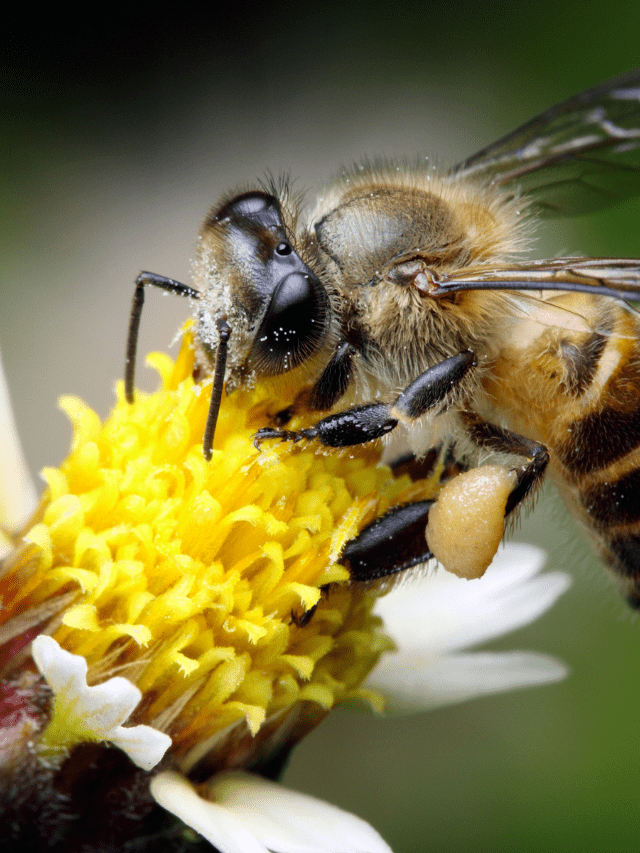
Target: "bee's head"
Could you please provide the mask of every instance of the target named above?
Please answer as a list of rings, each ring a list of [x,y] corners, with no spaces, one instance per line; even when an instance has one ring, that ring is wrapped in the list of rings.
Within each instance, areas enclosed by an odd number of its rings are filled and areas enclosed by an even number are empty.
[[[262,191],[249,191],[236,196],[225,202],[207,217],[200,232],[194,268],[194,286],[202,293],[198,303],[198,338],[210,359],[215,355],[219,338],[218,328],[221,320],[226,320],[231,329],[226,380],[229,389],[259,377],[280,375],[308,362],[321,350],[329,334],[331,310],[327,292],[319,279],[301,258],[292,242],[294,223],[288,221],[280,201],[274,196]]]

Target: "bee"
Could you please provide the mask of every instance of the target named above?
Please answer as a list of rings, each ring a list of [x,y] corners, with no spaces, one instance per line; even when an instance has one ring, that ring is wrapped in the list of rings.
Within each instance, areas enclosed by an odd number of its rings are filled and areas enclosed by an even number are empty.
[[[468,467],[469,452],[496,454],[504,462],[491,467],[501,475],[474,487],[470,471],[458,473],[449,484],[462,502],[457,516],[464,517],[466,495],[474,496],[475,513],[500,511],[499,541],[506,521],[535,491],[548,471],[607,561],[632,607],[640,608],[640,319],[631,303],[640,297],[640,260],[570,257],[533,261],[525,259],[533,225],[542,217],[576,214],[603,207],[640,191],[640,68],[567,99],[449,170],[385,162],[359,165],[342,173],[306,214],[286,183],[263,185],[227,196],[206,216],[199,235],[190,286],[146,271],[137,278],[127,346],[126,397],[133,401],[135,351],[145,286],[153,285],[193,300],[199,375],[213,375],[211,403],[203,448],[210,459],[221,394],[266,378],[274,383],[274,394],[292,403],[255,435],[256,447],[268,440],[316,442],[326,448],[347,447],[399,433],[417,460],[440,442],[459,469]],[[389,511],[347,544],[342,557],[356,582],[385,578],[432,558],[428,518],[445,499],[418,501]],[[301,411],[310,416],[310,427],[287,430],[288,419]],[[472,573],[481,574],[498,546],[497,540]],[[455,552],[457,529],[443,530]]]

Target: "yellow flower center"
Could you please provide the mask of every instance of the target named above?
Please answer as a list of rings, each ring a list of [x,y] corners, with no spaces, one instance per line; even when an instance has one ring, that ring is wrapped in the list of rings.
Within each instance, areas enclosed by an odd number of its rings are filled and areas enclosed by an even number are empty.
[[[387,468],[379,466],[380,443],[329,453],[312,444],[266,443],[260,453],[253,447],[252,434],[283,406],[269,400],[264,389],[237,392],[223,399],[211,462],[203,459],[202,440],[209,398],[208,388],[194,384],[192,342],[187,334],[176,364],[160,353],[148,358],[161,375],[162,390],[127,404],[121,395],[105,424],[80,400],[64,397],[61,404],[74,425],[72,452],[59,469],[45,469],[48,486],[35,524],[5,566],[0,588],[5,637],[13,626],[46,630],[67,650],[87,658],[90,684],[121,674],[139,687],[144,697],[131,722],[150,724],[172,735],[174,756],[190,764],[212,749],[220,765],[246,764],[246,753],[260,731],[265,742],[286,723],[301,734],[333,706],[348,698],[363,697],[376,704],[376,697],[359,686],[389,643],[372,612],[376,592],[350,585],[348,571],[337,562],[345,542],[391,506],[416,498],[416,489],[405,476],[394,480]],[[317,604],[317,609],[306,623],[300,617]]]

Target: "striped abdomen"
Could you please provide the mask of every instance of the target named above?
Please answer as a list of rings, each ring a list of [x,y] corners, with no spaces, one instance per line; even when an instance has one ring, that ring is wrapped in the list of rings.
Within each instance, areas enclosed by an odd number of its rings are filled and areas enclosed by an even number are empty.
[[[560,329],[547,330],[520,355],[518,370],[508,369],[516,350],[511,347],[501,368],[502,381],[508,383],[517,401],[515,407],[509,405],[515,427],[531,437],[545,443],[550,450],[552,470],[570,507],[595,535],[600,550],[617,577],[623,593],[633,607],[640,608],[640,325],[636,317],[615,303],[596,297],[575,297],[576,311],[587,317],[598,332],[570,332]]]

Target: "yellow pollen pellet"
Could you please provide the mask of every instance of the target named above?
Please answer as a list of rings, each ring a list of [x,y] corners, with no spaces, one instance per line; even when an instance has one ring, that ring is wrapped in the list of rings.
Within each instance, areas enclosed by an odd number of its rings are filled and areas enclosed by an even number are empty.
[[[434,506],[430,510],[426,533],[427,542],[435,557],[446,570],[462,578],[471,579],[481,577],[493,559],[504,533],[504,512],[509,495],[516,484],[516,473],[497,466],[483,466],[458,475],[443,487]]]

